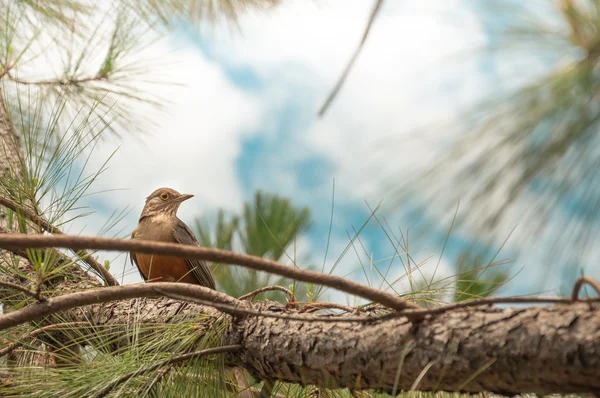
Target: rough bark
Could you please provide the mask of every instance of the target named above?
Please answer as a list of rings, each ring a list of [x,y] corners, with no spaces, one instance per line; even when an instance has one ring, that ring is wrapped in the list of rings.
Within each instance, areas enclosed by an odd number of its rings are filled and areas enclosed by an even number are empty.
[[[514,394],[526,392],[547,393],[600,392],[600,303],[575,303],[548,307],[500,309],[494,308],[456,310],[411,322],[406,317],[373,322],[313,322],[257,317],[234,318],[225,338],[225,344],[241,344],[244,350],[228,356],[228,365],[244,367],[259,379],[272,379],[337,388],[393,390],[399,365],[405,355],[397,384],[398,390],[408,390],[426,367],[432,364],[418,386],[419,390],[460,390],[468,392],[490,391],[505,394]],[[91,312],[97,325],[122,325],[136,316],[144,322],[172,322],[181,317],[217,312],[202,306],[169,299],[136,299],[91,306]],[[262,311],[282,313],[290,310],[270,301],[258,304]],[[90,316],[89,310],[80,310],[82,315]]]

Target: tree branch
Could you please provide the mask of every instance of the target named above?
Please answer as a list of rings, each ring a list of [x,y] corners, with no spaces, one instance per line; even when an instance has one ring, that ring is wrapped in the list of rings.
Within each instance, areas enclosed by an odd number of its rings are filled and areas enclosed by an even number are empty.
[[[132,251],[149,254],[174,256],[182,258],[207,260],[222,263],[230,263],[306,282],[320,284],[376,302],[392,309],[399,310],[419,307],[409,301],[372,287],[363,285],[340,277],[308,270],[301,270],[294,267],[283,265],[275,261],[258,257],[217,249],[150,241],[78,236],[49,236],[14,234],[0,236],[0,248],[31,248],[60,247],[78,249],[90,249],[116,251]]]
[[[280,291],[286,293],[286,297],[289,304],[296,301],[294,294],[290,290],[285,288],[281,286],[274,285],[272,286],[268,286],[260,288],[248,293],[238,297],[238,300],[246,300],[254,297],[264,292],[271,291]]]
[[[153,283],[91,289],[80,292],[66,294],[33,304],[29,306],[0,316],[0,331],[26,322],[43,318],[49,315],[83,306],[133,298],[165,296],[177,300],[185,301],[212,307],[222,312],[242,317],[257,317],[281,319],[292,321],[338,323],[342,322],[361,323],[382,321],[399,318],[406,318],[415,322],[423,319],[427,316],[441,314],[455,310],[479,305],[503,302],[507,303],[516,302],[526,303],[537,302],[572,303],[569,298],[546,297],[518,297],[488,298],[468,301],[427,309],[410,309],[402,311],[393,312],[379,316],[320,316],[298,315],[255,310],[251,304],[201,286],[183,283],[165,282]],[[313,304],[332,308],[331,303],[313,303]],[[600,298],[584,300],[587,302],[598,302]],[[333,303],[336,308],[341,307]]]
[[[320,109],[318,113],[318,117],[322,117],[338,94],[340,90],[356,61],[367,39],[375,19],[383,4],[383,0],[376,0],[363,34],[362,38],[342,74]]]
[[[108,76],[105,74],[99,73],[93,76],[82,77],[76,78],[77,77],[72,77],[64,79],[56,78],[58,79],[53,79],[34,81],[23,80],[15,77],[8,71],[4,74],[7,74],[9,79],[17,84],[28,85],[46,86],[50,85],[59,86],[77,86],[81,84],[86,83],[97,81],[106,80]]]
[[[243,301],[238,309],[236,299],[199,286],[177,283],[155,283],[116,287],[106,287],[74,294],[83,294],[88,298],[77,305],[103,301],[83,311],[70,312],[71,319],[88,321],[99,327],[116,327],[128,332],[132,310],[136,313],[136,321],[146,325],[180,321],[188,317],[195,320],[207,308],[166,299],[120,300],[134,293],[147,297],[165,294],[204,304],[237,308],[242,316],[235,319],[222,337],[224,345],[240,344],[244,350],[227,357],[229,366],[245,367],[258,379],[278,379],[283,381],[334,388],[373,389],[390,391],[395,387],[408,391],[418,378],[420,390],[494,391],[509,395],[525,392],[579,392],[600,391],[600,324],[597,319],[599,304],[589,300],[550,307],[508,309],[488,308],[474,309],[451,305],[436,313],[430,309],[405,311],[406,316],[396,313],[392,317],[354,316],[343,315],[323,317],[293,315],[285,306],[271,302],[258,302],[253,306]],[[539,298],[517,297],[494,300],[537,301],[550,299],[560,302],[570,302],[570,298]],[[407,342],[413,342],[410,350],[403,352]],[[257,316],[245,316],[247,311],[255,311]],[[426,373],[422,371],[427,364],[432,364]],[[31,306],[41,308],[44,302]],[[397,368],[402,359],[401,373]],[[53,297],[47,303],[57,303]],[[487,304],[493,300],[479,301]]]
[[[427,365],[435,361],[419,381],[419,390],[465,391],[470,392],[490,391],[510,395],[528,392],[600,392],[600,324],[597,317],[600,307],[599,303],[577,302],[572,304],[532,308],[483,308],[479,309],[463,308],[412,320],[405,318],[385,319],[362,316],[363,322],[347,322],[347,318],[359,318],[355,316],[336,316],[324,323],[323,318],[298,320],[263,317],[244,317],[235,319],[222,335],[222,345],[240,344],[244,349],[225,358],[228,366],[245,367],[258,380],[273,379],[305,385],[317,385],[324,388],[376,389],[391,392],[396,385],[398,390],[409,390]],[[135,320],[145,325],[166,322],[179,322],[187,317],[195,319],[202,307],[164,299],[151,299],[146,301],[130,300],[96,305],[79,315],[87,318],[91,313],[98,327],[121,327],[130,323],[132,309],[143,308]],[[284,305],[271,302],[260,302],[255,304],[261,312],[269,311],[284,315],[290,312]],[[397,371],[402,359],[402,370]]]
[[[0,205],[10,209],[18,213],[24,214],[27,217],[32,221],[42,227],[45,231],[55,235],[64,235],[64,233],[58,228],[54,226],[31,210],[5,197],[0,196]],[[97,261],[93,258],[91,254],[84,250],[77,252],[71,248],[67,248],[74,251],[85,262],[102,277],[108,286],[118,286],[119,284],[117,280]]]
[[[40,301],[45,301],[46,299],[42,296],[40,292],[35,291],[31,291],[31,290],[25,287],[18,284],[12,283],[10,282],[0,281],[0,286],[24,293],[28,296]]]
[[[324,309],[339,309],[346,312],[350,313],[354,313],[358,310],[355,308],[340,304],[327,302],[311,302],[313,303],[308,303],[303,306],[299,311],[301,313],[314,311]]]
[[[579,293],[582,286],[586,284],[590,285],[595,291],[598,296],[600,296],[600,283],[588,276],[583,276],[578,278],[574,286],[571,298],[572,301],[576,301],[579,300]]]
[[[233,307],[239,306],[243,308],[243,302],[227,295],[201,286],[183,283],[165,282],[108,287],[67,294],[36,303],[21,309],[0,315],[0,331],[27,322],[43,318],[49,315],[75,308],[88,305],[141,297],[158,297],[168,294],[174,294],[184,297],[192,298],[199,297],[212,305],[227,304]]]

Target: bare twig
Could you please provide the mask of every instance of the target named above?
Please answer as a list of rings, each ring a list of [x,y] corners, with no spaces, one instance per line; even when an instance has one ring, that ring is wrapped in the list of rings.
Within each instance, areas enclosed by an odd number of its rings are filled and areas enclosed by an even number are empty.
[[[43,333],[49,331],[54,331],[69,328],[89,325],[89,322],[67,322],[63,323],[48,325],[32,331],[27,334],[23,336],[17,341],[11,343],[7,346],[0,350],[0,357],[8,354],[24,343],[23,340],[33,339]]]
[[[9,79],[17,84],[28,85],[46,86],[50,85],[57,86],[77,86],[81,84],[97,81],[106,80],[108,76],[105,74],[99,73],[93,76],[81,77],[76,77],[62,78],[43,80],[33,81],[23,80],[13,76],[8,70],[5,74],[7,74]]]
[[[232,315],[243,316],[251,316],[299,321],[340,322],[366,322],[376,320],[378,319],[374,317],[369,318],[363,317],[345,317],[323,316],[319,317],[306,315],[285,314],[272,312],[258,311],[251,308],[244,308],[222,303],[214,303],[206,300],[185,296],[180,294],[161,291],[164,296],[174,299],[186,301],[207,306],[211,306],[220,311]]]
[[[7,65],[7,66],[3,68],[3,69],[0,73],[0,79],[9,74],[11,69],[12,69],[12,65]]]
[[[336,84],[321,107],[318,113],[319,118],[323,116],[335,98],[337,96],[349,73],[356,61],[367,39],[375,19],[380,10],[384,0],[376,0],[363,34],[362,38]]]
[[[210,348],[199,351],[184,354],[167,359],[161,362],[139,370],[132,372],[126,374],[109,383],[108,385],[95,395],[95,397],[100,398],[105,396],[117,386],[133,378],[148,372],[152,372],[163,367],[180,363],[191,359],[209,355],[216,354],[239,351],[242,347],[241,345],[229,345],[226,346]]]
[[[457,309],[487,305],[505,303],[530,303],[528,304],[537,303],[570,304],[574,301],[567,297],[548,297],[540,296],[534,297],[510,296],[508,297],[489,297],[477,299],[467,300],[456,303],[425,309],[409,310],[394,312],[383,315],[375,319],[383,320],[400,317],[407,317],[410,319],[418,319],[428,315],[434,315],[443,313]],[[591,302],[600,302],[600,297],[597,297],[578,301]]]
[[[308,270],[302,270],[295,267],[286,266],[272,260],[218,249],[142,240],[129,240],[109,238],[59,235],[49,236],[18,234],[0,235],[0,248],[27,248],[60,247],[79,249],[90,249],[116,251],[132,251],[149,254],[164,255],[194,259],[208,260],[220,263],[235,264],[256,270],[263,271],[306,282],[318,284],[334,288],[341,291],[379,303],[395,310],[401,310],[409,308],[418,308],[416,304],[397,296],[382,291],[373,287],[367,286],[336,276]]]
[[[54,226],[31,210],[5,197],[0,196],[0,205],[10,209],[18,213],[22,213],[32,221],[40,226],[46,231],[55,235],[65,235],[60,229]],[[77,251],[68,247],[66,248],[73,250],[85,262],[94,270],[102,276],[107,285],[112,286],[118,286],[119,284],[117,280],[96,260],[92,257],[91,253],[84,250]]]
[[[486,298],[466,301],[433,308],[419,309],[410,309],[402,311],[392,312],[379,316],[347,316],[343,315],[333,316],[316,316],[285,314],[260,311],[249,308],[244,308],[228,304],[220,303],[216,303],[194,297],[185,296],[181,294],[163,291],[158,287],[155,289],[167,297],[213,307],[219,311],[233,315],[242,316],[252,316],[300,321],[329,322],[360,322],[365,323],[381,321],[401,317],[405,317],[412,321],[416,321],[428,315],[434,315],[444,313],[451,310],[500,303],[541,303],[572,304],[571,298],[553,297],[520,297],[516,296],[497,298],[490,297]],[[592,302],[600,302],[600,297],[579,301]]]
[[[313,303],[309,303],[303,306],[299,311],[301,313],[307,312],[315,310],[326,309],[339,309],[351,313],[356,312],[357,309],[355,308],[340,304],[327,302],[315,302]]]
[[[583,276],[578,278],[574,286],[572,293],[571,300],[574,301],[579,301],[579,294],[581,287],[585,284],[590,285],[596,292],[599,297],[600,295],[600,283],[588,276]]]
[[[16,284],[8,282],[0,281],[0,286],[1,286],[14,290],[19,291],[39,301],[43,301],[46,300],[36,288],[36,291],[32,291],[29,289],[23,286]]]
[[[287,300],[289,304],[296,301],[295,297],[291,291],[281,286],[273,285],[274,286],[269,286],[257,289],[253,291],[238,297],[238,300],[246,300],[254,297],[261,293],[268,291],[281,291],[287,293]]]

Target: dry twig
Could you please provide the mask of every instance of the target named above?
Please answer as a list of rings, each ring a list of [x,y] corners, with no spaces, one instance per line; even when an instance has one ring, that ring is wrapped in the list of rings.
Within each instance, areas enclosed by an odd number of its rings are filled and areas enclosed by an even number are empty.
[[[375,19],[381,8],[384,0],[376,0],[363,34],[362,38],[356,49],[341,75],[338,81],[328,96],[318,113],[319,118],[323,116],[335,98],[337,96],[349,73],[356,61],[367,39]]]
[[[35,290],[37,291],[32,291],[29,289],[23,286],[16,284],[8,282],[0,281],[0,286],[8,288],[17,291],[21,292],[39,301],[44,301],[45,299],[37,289]]]
[[[274,286],[269,286],[257,289],[253,291],[238,297],[238,300],[246,300],[254,297],[261,293],[269,291],[281,291],[286,293],[288,303],[292,303],[296,301],[295,297],[291,291],[281,286],[273,285]]]
[[[588,276],[580,276],[575,283],[572,293],[571,300],[574,301],[579,301],[579,294],[581,287],[585,284],[589,285],[595,290],[597,295],[600,296],[600,283],[592,278]]]

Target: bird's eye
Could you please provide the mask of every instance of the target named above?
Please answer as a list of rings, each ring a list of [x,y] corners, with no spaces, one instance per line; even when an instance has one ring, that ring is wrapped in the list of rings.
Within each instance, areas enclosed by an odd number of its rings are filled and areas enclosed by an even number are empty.
[[[169,197],[168,193],[161,193],[160,195],[160,199],[164,201],[166,201]]]

